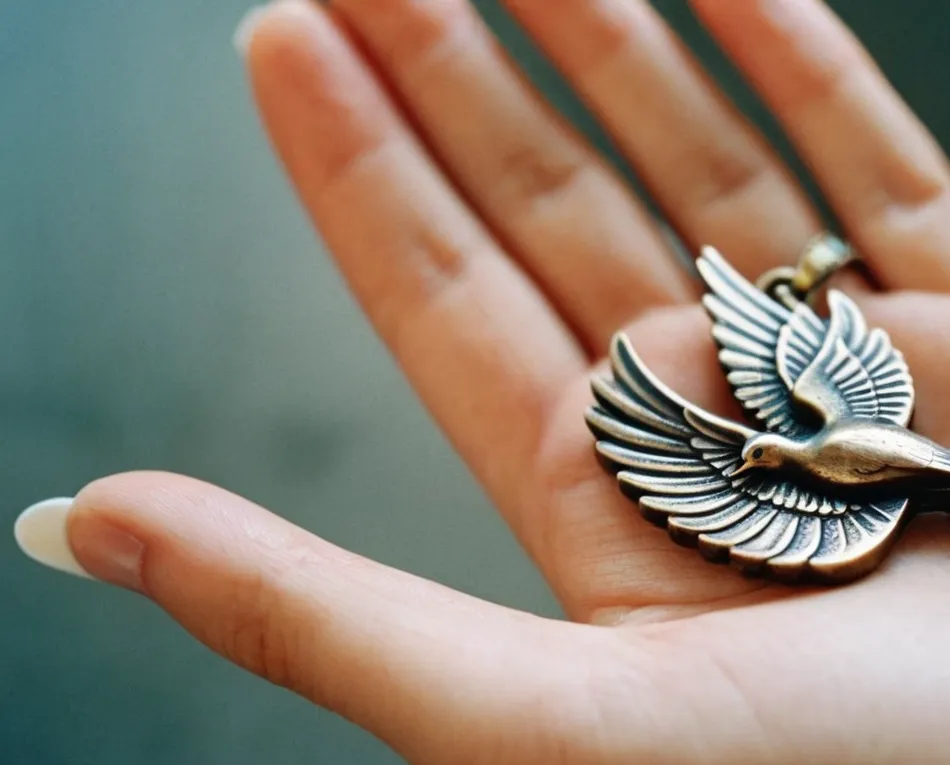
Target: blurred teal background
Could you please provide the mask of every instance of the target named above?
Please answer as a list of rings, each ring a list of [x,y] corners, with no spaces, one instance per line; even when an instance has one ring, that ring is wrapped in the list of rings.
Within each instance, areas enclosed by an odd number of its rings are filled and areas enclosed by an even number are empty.
[[[5,0],[0,5],[0,421],[0,527],[9,528],[20,509],[42,497],[73,493],[93,477],[138,467],[187,472],[241,493],[345,547],[498,602],[551,615],[559,613],[546,589],[462,466],[424,414],[358,312],[305,221],[261,134],[230,39],[246,1]],[[341,763],[376,765],[400,761],[380,743],[348,724],[237,670],[198,646],[150,604],[125,593],[48,572],[19,555],[8,532],[0,541],[0,761],[5,765],[135,765]],[[950,137],[950,107],[946,94],[950,8],[943,0],[841,0],[833,4],[856,29],[900,89],[945,144]],[[542,87],[604,146],[590,121],[493,2],[478,5]],[[658,3],[749,111],[773,127],[689,17],[683,1]]]

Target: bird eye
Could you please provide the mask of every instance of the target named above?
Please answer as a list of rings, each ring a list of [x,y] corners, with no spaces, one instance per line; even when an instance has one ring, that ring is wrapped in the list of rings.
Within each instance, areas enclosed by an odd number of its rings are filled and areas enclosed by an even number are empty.
[[[763,448],[759,447],[754,450],[751,455],[754,460],[761,459],[764,454]]]

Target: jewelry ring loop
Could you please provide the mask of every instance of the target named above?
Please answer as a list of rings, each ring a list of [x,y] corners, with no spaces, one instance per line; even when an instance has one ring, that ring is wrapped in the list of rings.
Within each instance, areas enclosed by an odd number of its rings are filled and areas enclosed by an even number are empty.
[[[858,261],[858,256],[854,249],[840,239],[827,232],[812,239],[805,248],[799,261],[795,277],[791,283],[794,290],[806,296],[822,286],[837,271]]]
[[[812,239],[804,248],[796,266],[783,266],[769,270],[758,279],[756,285],[759,289],[784,303],[805,302],[811,303],[818,291],[830,277],[843,268],[860,263],[860,258],[852,247],[829,232],[825,232]]]

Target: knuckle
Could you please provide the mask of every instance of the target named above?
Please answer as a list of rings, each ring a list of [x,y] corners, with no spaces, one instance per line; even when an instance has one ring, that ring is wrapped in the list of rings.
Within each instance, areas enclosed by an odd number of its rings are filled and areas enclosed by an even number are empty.
[[[412,271],[397,280],[398,289],[394,289],[393,280],[388,284],[382,279],[373,291],[377,314],[398,357],[410,351],[414,343],[425,337],[427,329],[441,319],[447,305],[452,304],[447,299],[463,281],[466,257],[448,245],[436,235],[425,234],[422,239],[404,253],[413,263]]]
[[[421,341],[428,350],[431,340],[431,327],[439,325],[447,311],[452,312],[456,299],[464,299],[474,264],[483,260],[486,245],[460,231],[448,232],[423,225],[402,236],[397,248],[399,267],[380,269],[368,290],[377,318],[397,356],[404,358]]]
[[[927,167],[918,166],[906,157],[900,156],[881,169],[879,193],[869,195],[863,217],[870,228],[876,224],[885,229],[917,234],[936,228],[944,229],[950,197],[950,176],[944,163],[938,161]]]
[[[729,152],[714,152],[707,158],[706,181],[703,185],[701,204],[705,207],[717,207],[741,199],[755,190],[766,180],[772,177],[767,164],[762,157],[751,157]]]
[[[277,685],[299,691],[305,682],[301,652],[303,621],[290,605],[291,598],[284,585],[286,575],[280,571],[286,567],[282,564],[270,570],[256,572],[235,583],[231,596],[230,618],[224,621],[217,644],[223,656],[243,668]]]
[[[222,637],[222,653],[230,660],[247,670],[279,685],[288,685],[288,670],[287,643],[275,617],[272,589],[259,579],[253,583],[245,582],[242,586],[243,591],[240,596],[244,603],[238,609]]]
[[[578,61],[578,71],[588,78],[597,79],[615,71],[629,71],[629,62],[639,61],[643,51],[653,49],[655,45],[674,41],[666,24],[659,22],[651,8],[646,4],[628,4],[621,11],[609,10],[603,6],[595,9],[587,8],[582,12],[583,33],[577,47],[582,53]],[[571,20],[578,14],[575,10]]]
[[[803,58],[792,72],[796,75],[787,79],[785,84],[786,98],[790,109],[797,110],[820,108],[845,97],[854,78],[867,70],[852,52],[841,51],[836,53],[828,53],[822,56],[814,55]]]
[[[510,211],[512,207],[533,208],[562,197],[572,188],[576,186],[588,168],[588,163],[581,157],[566,157],[557,152],[548,152],[533,146],[523,144],[513,147],[499,156],[500,176],[503,180],[499,188],[500,202]]]
[[[477,16],[469,3],[462,0],[446,0],[434,3],[408,2],[404,0],[374,0],[369,4],[380,7],[374,10],[374,24],[379,32],[379,54],[392,65],[411,70],[419,68],[430,69],[455,47],[454,42],[466,37],[476,29]]]
[[[438,292],[440,287],[453,284],[462,278],[470,261],[471,256],[466,247],[459,242],[445,236],[436,229],[422,226],[413,239],[410,249],[412,258],[421,265],[426,274],[427,281],[434,292]]]
[[[369,119],[340,113],[333,134],[337,140],[328,143],[322,154],[319,181],[323,198],[344,192],[346,187],[359,188],[363,186],[367,178],[375,175],[373,164],[382,161],[393,144],[392,136],[387,134],[377,125],[373,126]]]

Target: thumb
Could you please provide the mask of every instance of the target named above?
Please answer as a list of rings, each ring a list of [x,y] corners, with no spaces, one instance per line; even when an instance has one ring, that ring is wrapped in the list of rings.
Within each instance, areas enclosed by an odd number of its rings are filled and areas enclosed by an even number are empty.
[[[81,569],[93,577],[148,595],[204,644],[241,666],[341,714],[368,729],[405,755],[431,757],[485,744],[468,739],[481,736],[496,723],[509,729],[532,712],[533,698],[563,691],[552,687],[566,671],[553,650],[552,630],[579,629],[489,604],[348,553],[222,489],[183,477],[154,473],[133,473],[107,478],[87,486],[63,513],[53,501],[21,516],[17,534],[26,551],[43,560],[34,542],[41,528],[59,524]],[[65,567],[48,556],[44,562]]]

